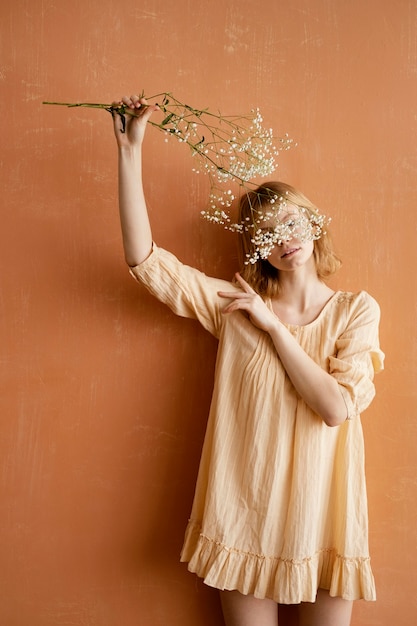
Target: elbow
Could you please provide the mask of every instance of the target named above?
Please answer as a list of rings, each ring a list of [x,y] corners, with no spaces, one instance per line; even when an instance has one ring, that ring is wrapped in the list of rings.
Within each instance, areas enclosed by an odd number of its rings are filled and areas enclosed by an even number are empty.
[[[130,268],[135,267],[143,263],[150,255],[152,251],[152,245],[149,250],[147,249],[140,251],[132,251],[125,249],[124,259],[126,263]]]
[[[338,389],[336,394],[333,398],[333,401],[327,404],[323,409],[320,415],[325,424],[329,427],[334,427],[339,426],[345,422],[348,417],[348,411],[344,400],[339,390]]]
[[[334,427],[339,426],[345,422],[348,417],[348,410],[345,401],[338,384],[333,380],[333,388],[328,390],[327,401],[322,407],[322,411],[320,412],[320,416],[324,422],[329,427]]]
[[[330,427],[334,427],[339,426],[346,421],[347,417],[346,411],[342,414],[332,413],[328,415],[321,415],[322,419],[326,425],[326,426]]]

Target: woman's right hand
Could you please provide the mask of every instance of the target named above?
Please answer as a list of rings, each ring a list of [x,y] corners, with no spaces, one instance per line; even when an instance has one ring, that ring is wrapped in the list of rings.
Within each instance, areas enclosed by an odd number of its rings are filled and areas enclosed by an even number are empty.
[[[131,111],[130,113],[125,113],[125,132],[122,132],[124,127],[122,118],[115,110],[112,114],[115,136],[119,148],[126,147],[140,147],[144,137],[147,123],[154,111],[159,110],[158,104],[149,105],[145,98],[134,95],[129,97],[123,96],[121,100],[112,102],[112,107],[117,108],[123,105]]]

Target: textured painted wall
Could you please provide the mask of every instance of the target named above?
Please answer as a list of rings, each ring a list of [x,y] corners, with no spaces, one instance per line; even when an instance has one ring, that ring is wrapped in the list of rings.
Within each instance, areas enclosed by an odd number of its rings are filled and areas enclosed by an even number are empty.
[[[0,8],[1,30],[0,80],[2,108],[2,146],[0,155],[2,192],[0,313],[1,317],[0,558],[0,623],[9,626],[185,626],[222,624],[217,594],[186,572],[178,557],[190,507],[208,408],[216,343],[194,323],[177,319],[132,282],[124,266],[117,214],[116,155],[110,120],[106,112],[45,107],[41,100],[110,101],[123,93],[171,91],[191,104],[236,114],[259,105],[266,121],[278,134],[288,132],[299,146],[280,157],[279,177],[303,189],[333,220],[333,233],[345,265],[333,283],[345,289],[370,291],[382,305],[381,343],[387,354],[386,372],[377,379],[378,397],[364,416],[373,563],[379,596],[377,604],[356,604],[353,626],[409,625],[417,620],[416,529],[416,283],[417,115],[417,4],[412,0],[301,0],[159,1],[4,0]],[[201,221],[199,214],[207,198],[207,182],[191,173],[192,163],[185,147],[166,142],[151,128],[146,139],[146,188],[157,241],[207,272],[229,278],[236,269],[234,237]]]

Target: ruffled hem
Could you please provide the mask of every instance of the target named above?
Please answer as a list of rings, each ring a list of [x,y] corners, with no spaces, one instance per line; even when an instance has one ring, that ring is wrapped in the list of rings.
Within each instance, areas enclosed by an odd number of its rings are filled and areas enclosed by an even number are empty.
[[[273,557],[240,551],[226,546],[202,534],[199,526],[191,521],[187,528],[184,545],[181,555],[181,562],[188,562],[188,569],[202,578],[207,585],[223,590],[237,590],[246,595],[250,594],[258,598],[269,598],[281,604],[297,604],[301,602],[314,602],[319,588],[328,589],[331,596],[335,596],[350,600],[364,599],[370,601],[376,600],[375,585],[369,557],[346,557],[339,555],[335,549],[323,549],[301,560]]]

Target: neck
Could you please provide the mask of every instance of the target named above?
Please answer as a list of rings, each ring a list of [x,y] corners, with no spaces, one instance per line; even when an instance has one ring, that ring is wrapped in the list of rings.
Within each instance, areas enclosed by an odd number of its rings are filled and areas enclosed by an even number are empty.
[[[306,310],[319,299],[320,300],[324,297],[329,297],[332,291],[328,286],[319,279],[315,267],[311,268],[304,266],[296,271],[286,272],[280,272],[280,290],[279,301],[286,303],[299,311]]]

